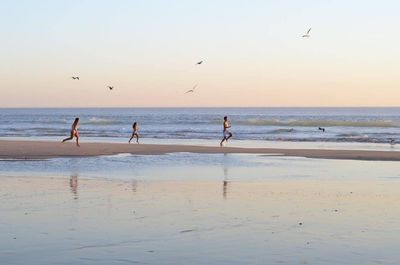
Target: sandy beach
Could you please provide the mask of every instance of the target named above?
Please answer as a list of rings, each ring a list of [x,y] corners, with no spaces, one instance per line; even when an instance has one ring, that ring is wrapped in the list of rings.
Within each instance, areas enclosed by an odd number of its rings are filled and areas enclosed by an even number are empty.
[[[305,149],[256,148],[249,148],[209,146],[177,145],[144,144],[98,143],[83,143],[80,147],[76,147],[74,143],[63,143],[48,141],[16,141],[0,140],[0,158],[5,159],[42,159],[60,157],[78,157],[108,155],[112,155],[126,153],[141,155],[157,155],[169,153],[190,152],[188,153],[229,154],[264,154],[282,156],[291,156],[311,158],[326,159],[367,160],[382,161],[400,161],[400,152],[390,151],[343,150]]]
[[[53,264],[212,264],[229,265],[252,264],[398,264],[399,224],[399,181],[398,162],[325,159],[313,159],[291,156],[266,156],[257,154],[221,153],[177,153],[150,155],[123,154],[92,156],[71,156],[32,160],[16,160],[0,159],[0,211],[2,215],[0,222],[0,263],[9,265],[30,264],[34,265]],[[127,147],[132,149],[149,147],[156,154],[160,152],[158,145],[87,144],[89,151],[115,152]],[[82,150],[71,144],[62,146],[57,143],[25,142],[30,149],[38,151],[40,146],[50,145],[49,150],[64,148],[70,152]],[[210,147],[174,146],[177,150],[193,150],[208,151]],[[19,150],[23,150],[23,142],[18,142]]]

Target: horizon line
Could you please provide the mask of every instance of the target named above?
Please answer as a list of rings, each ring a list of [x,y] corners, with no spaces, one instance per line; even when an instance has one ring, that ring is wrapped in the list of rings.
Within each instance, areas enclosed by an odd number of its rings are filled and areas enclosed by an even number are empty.
[[[269,108],[273,109],[274,108],[400,108],[400,104],[399,106],[221,106],[164,106],[148,106],[138,107],[126,106],[116,107],[108,106],[90,107],[76,106],[54,107],[49,106],[37,107],[0,107],[0,109],[101,109],[99,108],[108,109],[128,108],[137,109],[151,109],[149,108],[171,109],[176,108],[174,109],[184,108],[188,109],[203,108],[210,108],[208,109],[217,108],[221,109],[224,108]]]

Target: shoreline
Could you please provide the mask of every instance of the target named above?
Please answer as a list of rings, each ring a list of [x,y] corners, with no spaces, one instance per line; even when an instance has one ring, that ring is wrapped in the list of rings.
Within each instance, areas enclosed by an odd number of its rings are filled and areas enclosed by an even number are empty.
[[[82,143],[80,147],[76,147],[75,142],[64,143],[48,141],[30,141],[0,140],[0,159],[45,159],[61,157],[84,157],[108,155],[114,155],[123,153],[127,153],[139,155],[159,155],[171,153],[183,153],[181,152],[204,154],[251,154],[284,156],[293,157],[301,157],[319,159],[361,160],[368,161],[400,161],[400,152],[390,151],[343,150],[323,149],[297,149],[275,148],[254,148],[209,146],[158,144],[142,144],[104,143]]]

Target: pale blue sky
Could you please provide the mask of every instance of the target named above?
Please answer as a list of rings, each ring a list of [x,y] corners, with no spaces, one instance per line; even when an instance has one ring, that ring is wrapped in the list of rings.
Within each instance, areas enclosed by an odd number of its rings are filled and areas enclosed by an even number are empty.
[[[400,64],[400,38],[398,33],[400,24],[400,2],[395,1],[215,1],[13,1],[0,0],[1,60],[0,69],[1,87],[0,106],[8,107],[73,106],[378,106],[399,105],[400,91],[400,79],[397,74]],[[184,91],[199,82],[198,91],[191,95],[183,95]],[[311,39],[305,39],[300,37],[309,27],[313,27]],[[81,82],[70,81],[70,75],[81,75]],[[104,87],[111,84],[117,88],[111,94]],[[195,67],[194,62],[202,59],[206,62],[200,67]]]

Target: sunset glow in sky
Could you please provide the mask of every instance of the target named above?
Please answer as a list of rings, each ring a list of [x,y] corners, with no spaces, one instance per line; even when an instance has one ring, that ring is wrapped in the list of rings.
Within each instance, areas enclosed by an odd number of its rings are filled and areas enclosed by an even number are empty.
[[[1,0],[0,5],[1,48],[0,53],[0,107],[151,107],[155,106],[174,107],[210,107],[241,106],[245,107],[306,106],[400,106],[400,53],[399,16],[400,2],[392,0],[374,1],[349,0],[325,1],[270,0],[250,1],[127,1],[22,1]],[[300,37],[312,26],[311,38]],[[197,84],[196,93],[183,94]],[[204,60],[203,65],[195,66],[198,60]],[[107,89],[108,84],[115,87],[112,92]],[[81,80],[71,80],[76,74]]]

